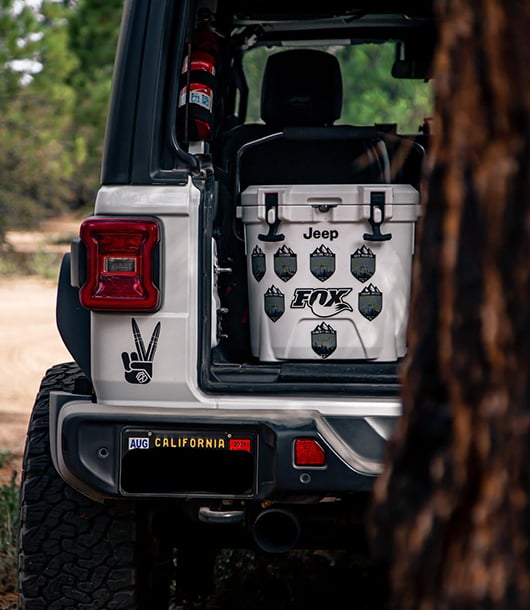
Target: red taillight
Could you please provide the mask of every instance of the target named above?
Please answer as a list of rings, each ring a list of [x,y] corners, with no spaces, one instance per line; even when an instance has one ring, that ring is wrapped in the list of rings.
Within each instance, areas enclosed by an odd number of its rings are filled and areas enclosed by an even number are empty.
[[[317,440],[310,438],[298,438],[294,440],[294,462],[295,466],[324,466],[326,463],[326,455],[324,450]]]
[[[81,304],[88,309],[100,311],[153,311],[158,308],[160,301],[160,292],[155,282],[155,260],[160,234],[159,224],[152,219],[111,218],[95,217],[83,221],[80,230],[80,239],[86,250],[86,276],[79,293]]]

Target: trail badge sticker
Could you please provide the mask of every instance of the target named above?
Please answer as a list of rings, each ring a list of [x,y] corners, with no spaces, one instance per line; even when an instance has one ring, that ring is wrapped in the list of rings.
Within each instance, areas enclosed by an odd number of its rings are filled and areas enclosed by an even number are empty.
[[[329,357],[335,350],[337,345],[336,332],[329,324],[323,322],[311,331],[311,346],[314,352],[323,359]]]
[[[310,270],[313,275],[322,282],[328,279],[335,271],[335,254],[325,245],[323,244],[314,250],[310,255]]]
[[[376,257],[372,250],[364,245],[362,247],[357,249],[351,256],[350,266],[351,272],[356,279],[364,283],[365,282],[372,277],[375,272]]]
[[[266,261],[264,253],[258,245],[256,245],[253,250],[251,254],[251,267],[252,273],[257,282],[261,280],[265,274],[266,270]]]
[[[367,319],[371,321],[381,313],[382,309],[382,294],[377,287],[371,284],[361,291],[358,296],[358,308],[360,313]]]
[[[265,312],[270,319],[275,322],[282,316],[285,310],[285,299],[283,293],[273,285],[264,293],[264,306]]]
[[[152,378],[152,373],[153,363],[161,327],[161,322],[157,323],[152,333],[147,349],[146,348],[139,328],[136,320],[132,317],[132,332],[136,350],[130,353],[122,352],[122,359],[124,367],[124,372],[126,381],[133,384],[146,384],[150,382]]]
[[[284,245],[275,252],[274,257],[274,270],[276,274],[282,281],[286,282],[292,278],[297,272],[297,256],[292,249]]]

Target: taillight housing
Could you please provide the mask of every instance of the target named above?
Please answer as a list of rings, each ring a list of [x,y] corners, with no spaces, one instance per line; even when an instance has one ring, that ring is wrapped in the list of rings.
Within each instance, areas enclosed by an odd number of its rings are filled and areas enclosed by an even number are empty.
[[[160,228],[158,222],[152,219],[140,218],[92,217],[82,223],[80,229],[80,241],[84,247],[85,269],[80,271],[83,281],[80,287],[79,295],[81,304],[88,309],[98,311],[156,311],[160,305],[160,292],[158,283]]]

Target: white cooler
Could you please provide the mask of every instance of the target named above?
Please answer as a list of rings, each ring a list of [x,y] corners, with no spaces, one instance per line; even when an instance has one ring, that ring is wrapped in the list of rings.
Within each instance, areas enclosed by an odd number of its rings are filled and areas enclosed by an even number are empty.
[[[303,360],[359,360],[394,361],[405,355],[410,292],[412,255],[414,251],[415,223],[420,214],[419,192],[410,185],[330,185],[250,186],[242,193],[236,216],[244,222],[249,288],[249,315],[252,354],[263,362]]]

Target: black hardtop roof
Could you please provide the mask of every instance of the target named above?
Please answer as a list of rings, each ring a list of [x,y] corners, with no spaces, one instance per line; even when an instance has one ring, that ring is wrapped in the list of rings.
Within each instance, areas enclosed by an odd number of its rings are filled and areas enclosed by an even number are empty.
[[[311,2],[296,0],[232,0],[233,12],[240,19],[261,21],[268,20],[314,19],[337,16],[341,16],[353,18],[367,14],[390,15],[406,15],[411,18],[422,17],[431,17],[433,13],[432,0],[330,0],[318,4]]]
[[[371,41],[401,40],[423,36],[432,39],[434,28],[434,20],[431,1],[427,0],[384,1],[380,0],[330,0],[316,7],[311,3],[288,0],[226,0],[218,0],[217,5],[218,16],[230,14],[229,21],[234,32],[253,31],[257,34],[255,43],[259,45],[273,45],[288,41],[335,40],[349,40],[353,43]]]

